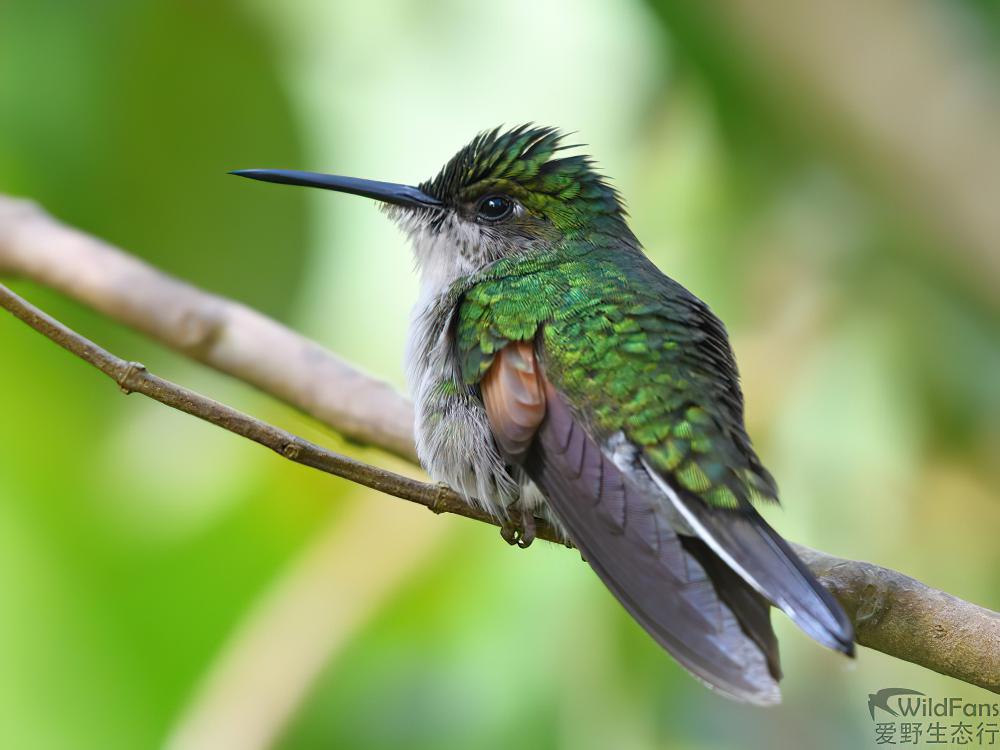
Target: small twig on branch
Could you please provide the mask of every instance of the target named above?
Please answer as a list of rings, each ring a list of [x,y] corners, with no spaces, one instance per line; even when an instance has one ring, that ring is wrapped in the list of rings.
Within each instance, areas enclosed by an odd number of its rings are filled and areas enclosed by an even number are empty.
[[[183,284],[97,240],[54,222],[38,209],[0,196],[0,272],[15,273],[55,287],[114,318],[153,334],[158,339],[314,414],[329,426],[370,444],[412,459],[412,409],[407,401],[383,384],[373,380],[369,391],[365,376],[305,339],[256,313]],[[843,560],[795,544],[797,552],[845,607],[855,625],[859,643],[1000,694],[1000,615],[927,586],[900,573],[867,563]],[[137,392],[264,445],[291,460],[428,507],[434,511],[452,513],[496,525],[497,520],[465,502],[454,491],[380,469],[333,452],[149,373],[143,366],[114,356],[0,286],[0,305],[44,335],[108,375],[126,392]],[[243,310],[226,319],[226,356],[204,356],[204,347],[194,352],[176,343],[184,337],[170,326],[185,326],[184,318],[159,319],[162,310],[174,308],[172,292],[194,299],[208,299],[226,309]],[[295,387],[274,387],[281,373],[334,393],[344,385],[335,375],[338,371],[372,402],[316,412],[309,405],[324,402],[322,395],[299,393]],[[137,297],[129,286],[129,270],[135,265],[144,294]],[[291,364],[283,358],[305,345],[313,354]],[[253,331],[268,331],[273,340],[263,348],[251,340]],[[538,537],[558,541],[552,529],[540,523]],[[375,428],[358,424],[361,413],[371,414]],[[254,359],[232,349],[248,345]],[[46,240],[53,240],[57,249],[46,248]],[[101,279],[107,273],[118,282]]]

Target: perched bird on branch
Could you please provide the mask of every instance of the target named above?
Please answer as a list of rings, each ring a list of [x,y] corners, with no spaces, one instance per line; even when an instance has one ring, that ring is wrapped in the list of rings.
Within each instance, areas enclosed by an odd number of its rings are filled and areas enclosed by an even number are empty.
[[[843,610],[754,506],[777,501],[777,485],[756,454],[744,426],[743,400],[736,366],[724,326],[704,302],[654,267],[628,226],[621,198],[583,155],[567,155],[562,135],[555,129],[523,126],[481,134],[452,158],[435,178],[416,187],[340,176],[282,170],[243,170],[235,174],[261,180],[329,189],[377,199],[411,238],[423,285],[410,330],[407,360],[415,405],[418,455],[429,474],[506,521],[506,539],[530,545],[536,514],[555,524],[644,629],[700,680],[729,697],[760,704],[780,701],[778,645],[770,623],[770,605],[779,608],[818,643],[853,656],[853,628]]]

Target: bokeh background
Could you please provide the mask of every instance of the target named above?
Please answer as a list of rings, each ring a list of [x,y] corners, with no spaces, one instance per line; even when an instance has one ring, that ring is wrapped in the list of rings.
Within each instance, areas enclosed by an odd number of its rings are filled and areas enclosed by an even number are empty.
[[[1000,609],[1000,315],[1000,14],[988,0],[799,2],[623,0],[321,2],[317,1],[5,0],[0,6],[0,191],[37,199],[56,216],[119,245],[178,276],[261,309],[402,388],[402,349],[416,283],[405,241],[371,204],[345,196],[256,185],[226,176],[230,168],[284,166],[411,182],[426,178],[479,130],[529,120],[573,130],[628,199],[634,229],[660,267],[707,300],[728,324],[744,378],[750,433],[782,488],[785,508],[768,515],[785,535],[830,552],[888,565],[975,602]],[[574,553],[540,543],[525,553],[506,547],[493,528],[428,512],[282,461],[259,447],[139,397],[123,398],[101,376],[7,316],[0,316],[0,746],[15,748],[274,747],[285,748],[855,748],[873,744],[866,694],[891,685],[985,701],[994,696],[863,648],[854,666],[814,645],[776,614],[786,674],[783,706],[766,711],[733,705],[698,686],[639,630]],[[400,462],[352,445],[260,394],[171,353],[53,293],[22,280],[13,288],[111,350],[216,398],[363,458],[398,468]]]

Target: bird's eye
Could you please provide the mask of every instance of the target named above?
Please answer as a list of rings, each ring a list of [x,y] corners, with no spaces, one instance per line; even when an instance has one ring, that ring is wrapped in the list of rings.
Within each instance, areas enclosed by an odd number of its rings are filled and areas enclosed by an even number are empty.
[[[489,196],[480,201],[477,211],[477,218],[489,222],[496,222],[505,218],[512,212],[514,204],[512,200],[503,196]]]

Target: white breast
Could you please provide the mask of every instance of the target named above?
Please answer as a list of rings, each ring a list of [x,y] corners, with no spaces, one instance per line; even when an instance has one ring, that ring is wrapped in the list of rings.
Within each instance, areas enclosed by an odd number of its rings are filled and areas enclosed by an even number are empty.
[[[457,277],[454,267],[445,270],[432,261],[423,265],[421,296],[413,310],[406,351],[407,380],[415,406],[415,431],[418,456],[422,465],[434,480],[446,484],[462,494],[472,503],[501,518],[505,517],[507,506],[518,497],[518,483],[509,474],[493,440],[485,410],[478,396],[462,382],[449,334],[449,325],[453,311],[446,292]]]

